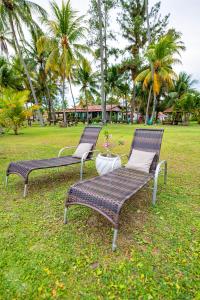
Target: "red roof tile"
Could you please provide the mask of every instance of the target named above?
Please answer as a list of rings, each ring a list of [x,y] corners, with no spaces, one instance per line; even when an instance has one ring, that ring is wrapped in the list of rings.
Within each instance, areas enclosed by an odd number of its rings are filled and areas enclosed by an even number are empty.
[[[101,105],[89,105],[88,107],[88,111],[91,112],[101,112],[102,110],[102,109]],[[113,105],[112,107],[112,111],[115,112],[121,112],[121,110],[120,106],[116,105]],[[87,109],[85,108],[83,108],[79,106],[76,107],[76,112],[87,112]],[[106,105],[106,111],[109,112],[111,111],[111,105]],[[65,110],[67,112],[74,112],[74,108],[70,108]]]

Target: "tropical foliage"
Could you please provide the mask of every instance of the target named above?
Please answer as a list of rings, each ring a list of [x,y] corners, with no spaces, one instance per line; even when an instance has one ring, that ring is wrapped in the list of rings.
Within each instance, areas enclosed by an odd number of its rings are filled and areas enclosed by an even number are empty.
[[[74,83],[80,86],[80,93],[81,106],[86,107],[87,111],[87,123],[89,123],[88,105],[94,103],[95,96],[99,96],[98,89],[98,74],[97,72],[93,72],[90,64],[88,60],[84,59],[81,63],[80,67],[78,68],[76,73],[75,75],[75,79]]]
[[[15,91],[11,89],[4,89],[2,92],[0,100],[0,125],[1,125],[9,129],[13,129],[15,136],[16,134],[17,136],[19,127],[22,125],[26,118],[31,116],[32,115],[33,107],[30,109],[25,107],[25,103],[26,103],[29,97],[29,91]],[[33,108],[36,109],[36,107]]]
[[[198,107],[199,99],[199,93],[195,88],[196,82],[189,74],[182,72],[177,75],[175,65],[181,62],[181,53],[186,49],[181,39],[181,34],[174,29],[169,29],[169,15],[160,16],[161,1],[150,7],[148,0],[97,0],[90,0],[88,16],[82,16],[74,10],[70,0],[56,1],[49,1],[51,10],[50,17],[40,5],[28,0],[1,0],[0,5],[0,47],[1,51],[0,62],[0,94],[7,88],[17,91],[29,90],[28,105],[37,107],[36,119],[43,126],[44,122],[42,114],[47,111],[49,125],[56,122],[56,110],[63,111],[64,125],[67,124],[65,109],[72,105],[74,109],[74,118],[77,118],[76,108],[78,104],[88,108],[88,104],[102,104],[102,121],[106,122],[105,105],[120,104],[124,113],[123,119],[127,122],[137,121],[134,116],[142,115],[148,124],[156,123],[159,110],[163,111],[167,108],[173,108],[174,112],[178,111],[182,113],[183,120],[187,123],[191,117],[197,119],[199,115]],[[111,15],[113,22],[119,23],[119,33],[112,29]],[[119,45],[115,42],[119,40],[123,41]],[[89,116],[87,112],[87,122]],[[27,39],[27,30],[29,34]]]

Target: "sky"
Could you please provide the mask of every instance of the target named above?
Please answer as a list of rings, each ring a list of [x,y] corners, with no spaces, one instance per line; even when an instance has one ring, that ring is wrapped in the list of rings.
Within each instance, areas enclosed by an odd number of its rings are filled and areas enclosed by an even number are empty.
[[[177,72],[184,71],[190,74],[192,74],[193,78],[199,81],[196,85],[196,89],[200,90],[200,0],[192,0],[188,1],[180,0],[161,0],[161,15],[165,15],[170,13],[169,27],[174,27],[178,31],[182,32],[182,39],[186,47],[186,51],[182,53],[181,60],[183,64],[175,67]],[[71,0],[72,7],[80,12],[81,15],[87,13],[89,2],[89,0]],[[50,11],[49,2],[48,0],[33,0],[37,3],[44,7],[48,12]],[[150,6],[156,2],[156,0],[149,0],[149,4]],[[62,0],[56,0],[57,3],[61,3]]]

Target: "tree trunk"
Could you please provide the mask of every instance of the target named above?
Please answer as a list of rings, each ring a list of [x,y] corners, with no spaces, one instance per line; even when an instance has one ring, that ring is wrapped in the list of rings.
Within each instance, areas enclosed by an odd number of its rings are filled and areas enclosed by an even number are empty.
[[[145,0],[145,8],[146,12],[147,24],[147,34],[149,46],[151,43],[151,35],[150,26],[149,17],[148,4],[148,0]]]
[[[63,120],[65,126],[67,123],[65,111],[65,78],[63,78],[62,83],[62,100],[63,114]]]
[[[113,105],[112,94],[111,97],[111,118],[110,122],[112,123],[112,115]]]
[[[24,61],[20,47],[18,43],[17,37],[15,31],[13,21],[11,12],[9,12],[9,20],[13,37],[14,45],[15,43],[15,48],[19,56],[21,62],[23,66],[29,83],[31,91],[34,101],[36,105],[39,105],[32,82],[31,78],[26,65],[25,61]],[[40,122],[41,126],[44,126],[44,123],[42,115],[39,109],[37,112],[38,118]]]
[[[76,106],[74,97],[72,89],[71,81],[70,77],[68,80],[71,94],[73,101],[75,116],[75,120],[76,118]]]
[[[104,60],[104,67],[105,65],[104,72],[105,84],[107,84],[107,74],[108,64],[108,60],[107,43],[107,21],[108,15],[107,17],[107,12],[106,1],[104,4],[104,57],[105,55]],[[106,111],[107,97],[107,92],[105,88],[105,104],[104,102],[105,109]]]
[[[89,116],[88,107],[87,94],[85,90],[85,96],[86,106],[87,120],[87,126],[89,123]]]
[[[135,109],[135,103],[136,93],[135,84],[134,82],[133,93],[131,101],[131,124],[133,124],[133,120]]]
[[[151,123],[153,123],[155,118],[156,112],[157,98],[155,93],[154,93],[153,108],[152,110]]]
[[[149,124],[148,123],[149,117],[149,109],[151,97],[152,89],[152,84],[150,87],[148,98],[146,110],[145,125]]]
[[[147,21],[147,28],[148,42],[150,46],[151,43],[151,37],[150,26],[149,17],[148,4],[148,0],[145,0],[145,5]],[[151,120],[151,123],[153,123],[155,115],[156,103],[156,96],[154,92],[153,108]],[[152,76],[152,85],[154,81],[154,68],[153,63],[150,64]],[[146,110],[148,113],[148,108]]]
[[[125,100],[126,112],[126,123],[128,123],[128,105],[127,100]]]
[[[158,117],[158,115],[160,107],[160,95],[158,95],[156,101],[156,109],[157,107],[155,114],[155,120],[157,123]]]
[[[54,101],[50,99],[52,98],[51,97],[50,91],[48,85],[47,86],[47,91],[49,98],[51,101],[52,109],[52,117],[54,125],[56,122],[56,115],[54,105]],[[50,73],[49,75],[50,81],[50,86],[52,81],[51,75]]]
[[[13,130],[15,135],[18,135],[18,129],[17,125],[14,125]]]
[[[52,104],[51,97],[48,85],[46,84],[45,83],[47,94],[48,110],[48,115],[49,123],[51,126],[51,121],[52,119],[54,124],[55,121],[55,116],[53,112],[52,111],[52,106],[53,106]]]
[[[103,41],[102,24],[102,17],[101,4],[101,0],[98,0],[97,3],[98,8],[99,22],[99,27],[100,43],[100,47],[101,65],[101,97],[102,115],[102,119],[103,125],[106,121],[106,115],[105,98],[105,90],[104,73],[104,56]]]

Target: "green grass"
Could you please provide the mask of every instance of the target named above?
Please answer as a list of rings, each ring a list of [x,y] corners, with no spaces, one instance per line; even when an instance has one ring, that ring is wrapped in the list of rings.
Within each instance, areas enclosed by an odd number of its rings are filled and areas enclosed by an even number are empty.
[[[199,197],[200,147],[200,127],[195,125],[188,127],[165,127],[164,137],[161,154],[161,159],[167,159],[169,167],[168,184],[165,188],[161,179],[157,205],[152,208],[151,201],[151,195],[149,191],[142,191],[127,203],[122,211],[118,243],[118,249],[114,254],[111,250],[112,230],[110,224],[96,212],[81,206],[70,207],[68,225],[63,225],[63,212],[66,193],[71,185],[79,180],[79,165],[65,168],[34,171],[30,177],[30,184],[27,199],[22,199],[23,184],[21,178],[14,175],[10,176],[8,189],[4,188],[5,171],[9,162],[24,159],[46,158],[55,156],[60,148],[66,145],[75,145],[78,141],[83,128],[79,126],[75,128],[24,128],[19,136],[8,134],[0,137],[0,174],[1,178],[0,215],[0,299],[185,299],[200,299],[200,201]],[[112,125],[108,127],[115,140],[123,139],[126,143],[114,150],[120,153],[128,153],[135,126],[127,125]],[[96,175],[94,163],[90,161],[85,168],[85,179]],[[97,147],[101,148],[103,143],[103,131]]]

